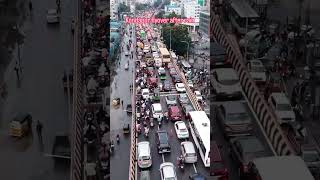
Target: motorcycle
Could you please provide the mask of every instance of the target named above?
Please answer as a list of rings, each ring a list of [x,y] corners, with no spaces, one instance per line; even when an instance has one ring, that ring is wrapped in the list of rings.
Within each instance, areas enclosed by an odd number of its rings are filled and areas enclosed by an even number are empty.
[[[154,127],[153,118],[151,118],[150,121],[150,126],[153,127]]]
[[[120,143],[120,139],[119,135],[117,135],[116,140],[118,144]]]
[[[111,143],[110,148],[110,154],[113,154],[114,150],[114,145],[115,144]]]
[[[184,159],[182,157],[178,157],[178,166],[183,172],[184,170]]]

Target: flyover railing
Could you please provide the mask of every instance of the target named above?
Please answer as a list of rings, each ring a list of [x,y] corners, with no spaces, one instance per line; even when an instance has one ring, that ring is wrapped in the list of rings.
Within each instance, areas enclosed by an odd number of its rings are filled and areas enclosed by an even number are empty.
[[[260,93],[255,83],[248,72],[241,54],[234,49],[236,49],[232,44],[229,38],[223,28],[220,22],[219,16],[215,15],[212,15],[210,21],[210,31],[217,41],[226,48],[229,60],[232,62],[232,66],[238,73],[243,90],[246,95],[256,114],[268,138],[277,154],[278,155],[285,155],[296,154],[299,150],[299,145],[295,143],[290,143],[287,137],[280,126],[279,122],[279,118],[269,107],[267,103]]]
[[[77,0],[76,2],[77,4],[76,17],[75,19],[76,25],[74,33],[74,50],[73,83],[73,107],[72,112],[71,147],[71,156],[70,179],[73,180],[81,180],[82,178],[83,167],[82,164],[83,160],[82,151],[82,126],[83,118],[82,114],[83,108],[83,95],[82,97],[83,89],[82,79],[81,64],[80,65],[81,57],[81,48],[82,40],[81,36],[82,28],[82,20],[83,22],[82,16],[81,9],[82,11],[81,5],[81,1]]]

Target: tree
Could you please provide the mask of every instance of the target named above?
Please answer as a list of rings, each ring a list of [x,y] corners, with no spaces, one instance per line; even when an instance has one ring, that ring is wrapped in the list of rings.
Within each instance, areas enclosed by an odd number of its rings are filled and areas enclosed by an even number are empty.
[[[136,10],[140,10],[139,11],[148,9],[149,7],[150,9],[150,5],[146,4],[138,3],[136,3]]]
[[[119,12],[130,12],[130,8],[123,3],[120,3],[119,8]]]
[[[161,11],[155,15],[155,18],[163,18],[165,13],[164,11]]]
[[[183,25],[174,25],[172,26],[168,24],[162,26],[163,36],[164,42],[169,49],[170,47],[170,28],[171,30],[171,49],[175,51],[177,55],[184,55],[186,54],[188,49],[187,44],[188,41],[189,45],[190,45],[189,50],[192,48],[191,39],[189,35],[188,29],[187,26]],[[186,41],[187,42],[184,42],[182,41]]]
[[[165,17],[169,19],[176,17],[174,18],[181,18],[181,15],[178,15],[174,12],[171,13]],[[174,26],[176,24],[174,23],[170,23],[171,26]]]

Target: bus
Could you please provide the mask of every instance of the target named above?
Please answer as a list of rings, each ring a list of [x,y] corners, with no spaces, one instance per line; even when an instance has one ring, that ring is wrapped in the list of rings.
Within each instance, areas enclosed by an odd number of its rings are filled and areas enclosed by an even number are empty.
[[[181,67],[184,73],[186,73],[190,70],[191,70],[192,67],[191,66],[186,60],[182,60],[181,63]]]
[[[302,158],[298,156],[274,156],[272,157],[267,157],[257,158],[250,163],[249,164],[248,168],[247,180],[314,180],[314,178]]]
[[[170,63],[171,59],[171,56],[168,50],[166,49],[168,48],[159,48],[160,56],[162,60],[162,63]]]
[[[246,32],[250,30],[259,28],[259,16],[253,8],[244,0],[235,0],[237,1],[232,1],[230,5],[230,13],[229,17],[232,25],[236,32],[242,34],[246,34]],[[246,29],[246,25],[248,25],[247,27]]]
[[[198,150],[205,167],[210,167],[210,121],[205,112],[203,111],[191,111],[189,113],[191,120],[190,125],[190,129],[193,139]]]

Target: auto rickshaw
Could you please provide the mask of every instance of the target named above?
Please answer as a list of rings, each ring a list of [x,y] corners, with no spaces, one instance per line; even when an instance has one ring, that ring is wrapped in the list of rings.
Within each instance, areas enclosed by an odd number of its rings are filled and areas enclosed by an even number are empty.
[[[130,127],[129,123],[125,123],[123,127],[123,133],[125,134],[129,134],[130,132]]]
[[[11,121],[10,126],[10,136],[17,137],[22,137],[32,131],[32,116],[29,114],[24,113],[20,113]]]

